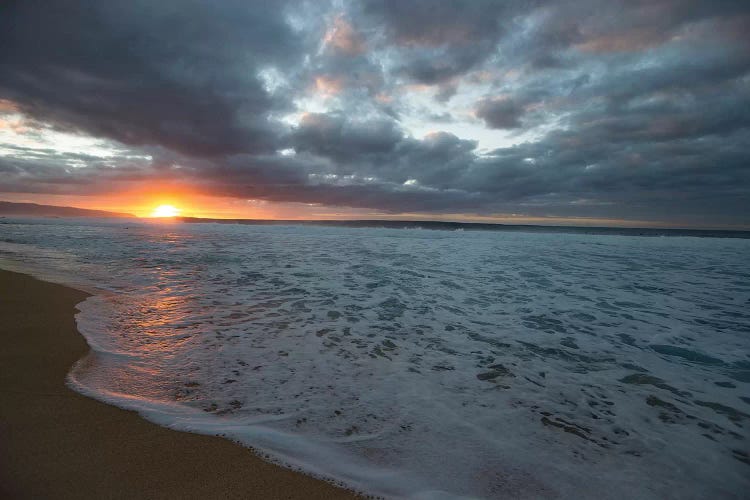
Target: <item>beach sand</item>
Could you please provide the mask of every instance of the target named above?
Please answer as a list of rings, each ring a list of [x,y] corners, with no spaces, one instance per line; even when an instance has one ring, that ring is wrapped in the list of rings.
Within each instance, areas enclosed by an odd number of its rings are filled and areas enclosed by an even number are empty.
[[[87,296],[84,292],[34,279],[25,275],[0,270],[0,452],[0,498],[331,498],[354,498],[352,493],[311,477],[265,462],[247,449],[224,439],[169,430],[146,421],[133,412],[113,407],[78,394],[65,386],[65,377],[72,364],[88,351],[87,344],[77,331],[73,315],[75,305]]]

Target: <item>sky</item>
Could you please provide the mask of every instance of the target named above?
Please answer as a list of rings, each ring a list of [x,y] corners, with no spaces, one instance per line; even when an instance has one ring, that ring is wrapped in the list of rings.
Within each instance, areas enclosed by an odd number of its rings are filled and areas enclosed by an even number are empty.
[[[409,218],[565,224],[750,227],[750,4],[746,1],[696,0],[598,0],[518,1],[482,0],[246,1],[134,0],[129,2],[12,0],[0,3],[0,199],[115,210],[147,215],[159,204],[174,204],[186,215],[212,217],[308,218]]]

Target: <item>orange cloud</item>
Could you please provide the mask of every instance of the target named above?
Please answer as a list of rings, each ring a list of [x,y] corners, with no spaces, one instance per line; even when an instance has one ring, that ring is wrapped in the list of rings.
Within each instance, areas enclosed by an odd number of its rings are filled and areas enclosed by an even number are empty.
[[[330,96],[335,95],[341,92],[344,86],[343,79],[326,76],[319,76],[315,78],[315,87],[317,92],[324,95]]]
[[[341,16],[337,16],[334,21],[325,34],[323,41],[326,46],[343,53],[350,55],[358,55],[365,52],[366,48],[365,42],[362,38],[346,20]]]
[[[382,104],[388,104],[392,103],[394,99],[393,96],[386,94],[381,92],[375,95],[375,100]]]
[[[601,53],[612,52],[631,52],[640,51],[657,45],[663,41],[662,36],[657,33],[635,30],[624,33],[603,35],[594,37],[582,43],[575,45],[577,49],[583,52]]]
[[[18,112],[19,108],[18,108],[17,104],[12,101],[3,99],[0,99],[0,112],[4,113],[17,112]]]

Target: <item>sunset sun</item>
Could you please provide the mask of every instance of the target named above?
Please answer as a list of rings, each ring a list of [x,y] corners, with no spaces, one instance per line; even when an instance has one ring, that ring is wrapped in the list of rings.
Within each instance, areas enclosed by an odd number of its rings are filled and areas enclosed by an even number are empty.
[[[180,214],[181,210],[171,205],[165,205],[159,205],[152,211],[151,216],[157,218],[171,217],[175,217]]]

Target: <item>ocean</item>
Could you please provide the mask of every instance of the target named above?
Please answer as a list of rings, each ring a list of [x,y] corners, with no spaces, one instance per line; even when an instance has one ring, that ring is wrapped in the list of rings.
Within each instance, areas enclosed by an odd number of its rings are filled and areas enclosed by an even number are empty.
[[[0,267],[81,288],[94,295],[78,305],[77,324],[93,351],[70,369],[68,384],[79,392],[138,413],[163,426],[235,439],[272,461],[376,495],[412,498],[744,498],[750,488],[750,245],[747,233],[716,233],[517,229],[473,232],[461,226],[259,225],[84,219],[5,219],[0,220]]]

